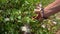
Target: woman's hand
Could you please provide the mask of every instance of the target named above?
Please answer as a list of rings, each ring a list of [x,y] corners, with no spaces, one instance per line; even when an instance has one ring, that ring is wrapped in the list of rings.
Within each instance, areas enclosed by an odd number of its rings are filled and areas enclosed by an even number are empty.
[[[39,5],[38,6],[37,4],[36,9],[34,9],[34,13],[38,14],[36,15],[38,16],[34,16],[33,18],[38,20],[42,20],[41,9]]]

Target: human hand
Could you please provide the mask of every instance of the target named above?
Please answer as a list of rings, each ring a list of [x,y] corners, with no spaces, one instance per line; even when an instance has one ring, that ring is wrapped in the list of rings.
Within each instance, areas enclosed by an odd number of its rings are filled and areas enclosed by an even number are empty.
[[[42,20],[43,18],[42,17],[41,10],[41,6],[38,4],[36,7],[36,9],[34,9],[34,13],[38,14],[36,15],[38,16],[34,16],[33,18],[38,20]]]

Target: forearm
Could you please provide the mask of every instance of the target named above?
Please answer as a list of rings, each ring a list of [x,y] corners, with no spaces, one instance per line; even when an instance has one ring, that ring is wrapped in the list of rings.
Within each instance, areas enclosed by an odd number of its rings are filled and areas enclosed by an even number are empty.
[[[52,3],[46,7],[44,9],[45,13],[44,11],[45,14],[45,17],[49,17],[51,15],[56,13],[60,11],[60,1],[56,1]]]

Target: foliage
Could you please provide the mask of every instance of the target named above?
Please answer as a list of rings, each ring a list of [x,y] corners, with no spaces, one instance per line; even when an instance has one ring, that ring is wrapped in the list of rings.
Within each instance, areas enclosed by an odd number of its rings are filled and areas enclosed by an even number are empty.
[[[59,27],[59,24],[54,26],[53,26],[51,22],[53,20],[49,20],[49,19],[42,21],[44,22],[39,22],[39,21],[35,19],[36,20],[32,20],[32,18],[31,17],[35,15],[33,12],[36,4],[40,3],[40,0],[0,0],[0,34],[21,34],[21,30],[20,29],[23,24],[29,23],[31,26],[31,32],[34,32],[34,34],[53,34],[55,30],[57,30],[56,26],[57,27]],[[49,0],[42,0],[42,3],[44,7],[50,3],[53,1],[51,0],[47,1]],[[58,22],[59,22],[58,19],[53,19]],[[51,30],[48,29],[51,28]],[[47,25],[46,27],[44,26]],[[53,16],[53,18],[54,18],[54,17]]]

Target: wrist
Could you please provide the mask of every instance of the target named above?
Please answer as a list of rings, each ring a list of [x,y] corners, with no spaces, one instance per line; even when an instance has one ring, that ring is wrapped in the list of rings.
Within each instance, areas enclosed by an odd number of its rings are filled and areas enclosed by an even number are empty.
[[[49,9],[44,8],[44,17],[47,18],[48,18],[49,13],[48,15],[49,12]]]
[[[40,12],[41,16],[41,18],[46,19],[48,18],[46,11],[43,7]]]

